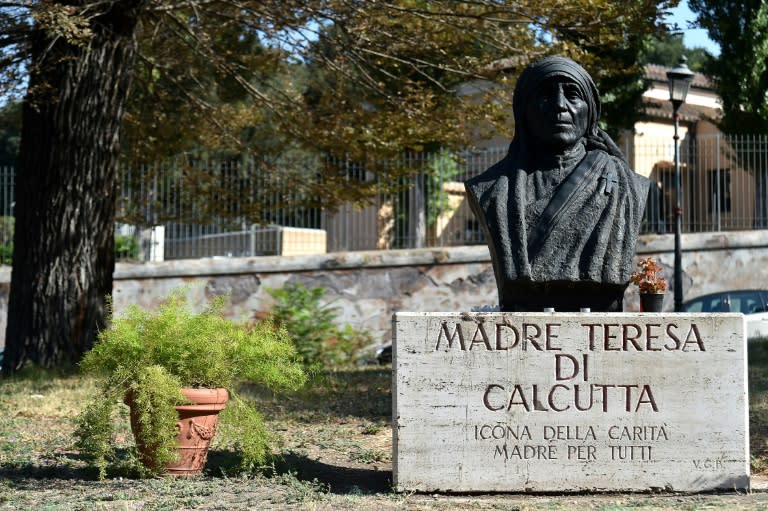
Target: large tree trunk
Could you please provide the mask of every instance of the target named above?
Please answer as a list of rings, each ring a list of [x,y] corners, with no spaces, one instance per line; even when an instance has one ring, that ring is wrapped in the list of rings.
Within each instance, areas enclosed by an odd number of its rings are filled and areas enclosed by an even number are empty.
[[[145,0],[128,0],[99,5],[107,11],[91,20],[92,37],[82,46],[40,31],[33,42],[29,89],[23,108],[23,125],[16,190],[14,251],[3,372],[8,375],[30,361],[46,368],[75,363],[92,345],[105,320],[105,298],[111,293],[114,264],[114,232],[116,184],[120,132],[136,49],[135,31]]]

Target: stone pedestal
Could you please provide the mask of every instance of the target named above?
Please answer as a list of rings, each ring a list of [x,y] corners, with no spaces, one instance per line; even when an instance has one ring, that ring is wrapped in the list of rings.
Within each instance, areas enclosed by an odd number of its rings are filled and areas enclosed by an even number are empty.
[[[402,313],[394,314],[393,468],[395,489],[402,491],[490,492],[641,491],[651,490],[702,491],[718,489],[745,489],[749,487],[748,416],[745,327],[742,314],[520,313]]]

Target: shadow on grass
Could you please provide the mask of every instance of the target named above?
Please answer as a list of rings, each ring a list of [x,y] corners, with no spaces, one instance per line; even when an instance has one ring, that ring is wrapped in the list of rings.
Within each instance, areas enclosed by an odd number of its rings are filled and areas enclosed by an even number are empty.
[[[271,467],[264,472],[265,477],[290,475],[300,481],[312,482],[316,481],[325,487],[329,488],[331,493],[338,494],[363,494],[386,493],[391,491],[392,470],[382,470],[334,465],[317,461],[298,453],[290,452],[274,458]],[[233,474],[237,472],[241,458],[238,452],[220,450],[210,450],[204,474],[210,477],[224,477],[224,474]]]
[[[309,481],[316,480],[329,488],[331,493],[338,494],[366,494],[387,493],[391,492],[392,474],[391,470],[380,470],[338,466],[325,463],[294,453],[283,455],[282,461],[275,466],[278,473],[293,473],[298,479]]]
[[[391,489],[392,471],[340,466],[321,462],[297,453],[288,453],[274,459],[270,469],[263,472],[266,477],[279,477],[288,475],[300,481],[311,482],[317,482],[334,494],[366,494],[389,493]],[[204,474],[209,477],[217,478],[236,473],[241,459],[239,454],[235,452],[222,450],[210,450]]]
[[[13,464],[0,467],[0,479],[17,482],[26,479],[50,479],[81,480],[96,479],[98,474],[96,469],[86,468],[75,468],[57,465],[44,466],[32,464]]]
[[[43,382],[49,382],[53,379],[58,378],[67,378],[80,376],[80,368],[76,365],[67,364],[53,368],[43,368],[31,363],[27,363],[20,369],[14,372],[4,373],[0,374],[4,381],[20,381]],[[0,361],[3,359],[0,356]]]
[[[768,339],[762,338],[749,341],[747,346],[749,375],[749,388],[750,392],[763,392],[768,390]]]
[[[749,422],[751,465],[753,473],[764,473],[768,471],[768,416],[768,338],[750,340],[747,345],[748,359],[749,411]]]
[[[335,494],[364,494],[389,493],[391,486],[392,471],[337,466],[320,462],[295,453],[290,453],[274,460],[272,476],[291,475],[301,481],[318,482]],[[97,481],[99,472],[95,467],[87,466],[77,467],[72,464],[80,459],[75,455],[57,460],[51,460],[50,464],[23,462],[13,463],[0,466],[0,479],[12,481],[20,488],[24,488],[24,481],[57,480]],[[241,460],[239,453],[223,450],[210,450],[204,476],[214,478],[224,478],[229,474],[236,473]],[[125,465],[111,465],[106,479],[139,479],[138,472]],[[270,470],[265,475],[269,477]]]
[[[747,344],[748,359],[751,366],[753,364],[768,367],[768,338],[762,337],[764,338],[754,338],[749,340]]]
[[[81,459],[76,455],[66,455],[57,459],[43,460],[37,462],[21,461],[0,464],[0,480],[5,480],[18,482],[27,479],[39,480],[50,479],[73,480],[98,480],[98,471],[95,467],[87,466],[74,466]]]
[[[241,389],[241,393],[258,402],[257,407],[266,415],[276,416],[287,415],[297,416],[307,412],[320,415],[341,417],[352,416],[374,420],[391,419],[392,407],[391,385],[392,375],[391,366],[373,366],[325,372],[314,376],[304,389],[289,395],[275,395],[253,385],[246,385]]]

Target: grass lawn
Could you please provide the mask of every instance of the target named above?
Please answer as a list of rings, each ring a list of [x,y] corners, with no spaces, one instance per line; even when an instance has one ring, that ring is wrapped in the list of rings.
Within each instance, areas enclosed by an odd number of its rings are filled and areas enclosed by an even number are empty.
[[[367,367],[327,374],[322,384],[312,385],[296,396],[275,396],[251,387],[243,389],[245,396],[257,400],[271,430],[277,434],[276,461],[257,475],[242,476],[232,471],[238,460],[230,445],[214,444],[204,476],[198,478],[136,480],[118,466],[106,481],[98,481],[96,470],[86,466],[73,448],[73,419],[94,388],[91,380],[75,375],[58,375],[36,372],[0,381],[0,509],[66,510],[289,509],[331,510],[358,509],[368,510],[421,509],[425,510],[482,509],[513,510],[697,510],[720,509],[751,510],[768,509],[768,492],[691,495],[686,494],[510,495],[445,495],[399,494],[391,492],[391,368]],[[753,476],[765,480],[768,475],[768,341],[750,345],[750,421]],[[126,419],[116,441],[127,448],[133,440]]]

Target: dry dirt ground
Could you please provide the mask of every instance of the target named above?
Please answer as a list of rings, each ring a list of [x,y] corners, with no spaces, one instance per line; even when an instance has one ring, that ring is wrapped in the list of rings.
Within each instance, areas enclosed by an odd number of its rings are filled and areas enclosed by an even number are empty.
[[[185,479],[131,479],[129,470],[116,464],[105,481],[98,481],[95,470],[84,463],[73,446],[71,419],[82,406],[94,384],[79,376],[32,375],[0,382],[0,510],[243,510],[247,509],[370,510],[412,509],[417,510],[597,510],[602,511],[647,510],[768,510],[768,478],[764,477],[766,440],[768,372],[750,372],[753,463],[753,491],[709,494],[649,493],[629,494],[549,494],[444,495],[395,493],[391,489],[391,369],[375,367],[332,373],[297,396],[276,396],[253,389],[244,388],[244,394],[257,401],[278,441],[274,463],[256,474],[236,474],[237,456],[230,445],[218,444],[211,452],[204,477]],[[131,437],[126,425],[118,440],[129,447]]]

